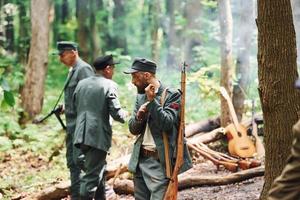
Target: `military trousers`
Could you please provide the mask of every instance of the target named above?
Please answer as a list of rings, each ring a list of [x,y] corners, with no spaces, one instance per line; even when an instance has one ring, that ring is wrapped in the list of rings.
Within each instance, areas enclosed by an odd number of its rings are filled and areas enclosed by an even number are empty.
[[[106,152],[102,150],[91,147],[85,145],[81,145],[81,149],[83,153],[85,158],[84,165],[85,170],[80,182],[80,192],[81,200],[105,200],[105,178],[106,162],[106,158],[107,152]]]
[[[300,133],[297,133],[293,143],[291,154],[286,165],[281,174],[278,178],[276,178],[269,192],[268,200],[296,200],[300,199],[300,137]]]
[[[139,161],[136,172],[134,175],[134,192],[135,200],[159,200],[163,199],[163,197],[167,188],[169,181],[169,180],[165,175],[164,171],[161,164],[158,160],[153,157],[146,157],[140,156]]]
[[[67,167],[69,168],[70,174],[71,185],[70,188],[71,199],[74,200],[79,200],[80,198],[80,179],[81,169],[79,165],[78,164],[80,163],[79,160],[82,154],[80,150],[73,145],[73,131],[72,133],[71,131],[67,133],[66,138],[66,151]]]

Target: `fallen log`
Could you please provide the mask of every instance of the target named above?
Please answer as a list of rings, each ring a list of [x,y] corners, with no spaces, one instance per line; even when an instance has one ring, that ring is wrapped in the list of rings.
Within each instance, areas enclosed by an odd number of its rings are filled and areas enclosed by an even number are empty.
[[[185,128],[185,135],[186,137],[190,137],[198,133],[203,132],[209,132],[219,127],[220,127],[220,117],[215,117],[215,118],[203,120],[200,121],[192,124],[187,124]]]
[[[67,196],[68,196],[69,193],[70,181],[64,181],[48,188],[46,188],[37,194],[33,196],[29,196],[24,198],[21,199],[23,200],[49,200],[54,199],[52,200],[59,199],[63,198]]]
[[[190,137],[191,138],[187,138],[187,141],[192,144],[204,143],[205,144],[216,141],[216,140],[221,139],[224,135],[224,128],[220,127],[221,128],[217,128],[207,133],[203,133],[203,134],[200,133]]]
[[[191,173],[188,171],[180,175],[179,175],[178,179],[179,183],[179,190],[181,190],[192,187],[208,186],[223,185],[231,184],[243,181],[252,178],[262,176],[264,175],[264,166],[260,166],[262,167],[253,168],[234,173],[228,174],[229,175],[217,176],[218,175],[211,176],[199,175],[197,172]],[[133,181],[126,179],[122,180],[118,179],[116,184],[114,186],[114,191],[118,194],[133,194],[134,184],[133,186]]]

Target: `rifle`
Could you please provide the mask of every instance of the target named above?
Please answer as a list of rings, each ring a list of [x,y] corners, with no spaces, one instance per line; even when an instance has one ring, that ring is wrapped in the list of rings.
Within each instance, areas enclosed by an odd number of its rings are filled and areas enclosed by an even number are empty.
[[[186,78],[186,68],[187,66],[185,62],[184,62],[181,69],[181,90],[182,94],[181,95],[181,101],[180,122],[178,131],[177,142],[176,160],[172,175],[169,182],[166,192],[164,196],[164,200],[175,200],[177,199],[178,187],[178,176],[180,169],[183,164],[183,157],[184,143],[183,145],[185,126],[185,108]]]
[[[62,106],[58,106],[58,107],[55,108],[55,106],[53,110],[44,117],[43,118],[38,120],[34,120],[33,123],[37,124],[41,123],[48,118],[54,114],[55,114],[56,117],[60,123],[63,129],[66,130],[66,127],[60,116],[60,114],[62,110]]]

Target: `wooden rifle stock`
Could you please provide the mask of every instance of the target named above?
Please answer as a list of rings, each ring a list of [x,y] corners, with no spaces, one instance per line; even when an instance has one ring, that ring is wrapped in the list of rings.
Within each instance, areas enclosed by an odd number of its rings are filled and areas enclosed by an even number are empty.
[[[181,73],[181,92],[182,90],[181,99],[181,100],[180,122],[178,132],[177,141],[176,156],[176,160],[172,175],[167,188],[166,192],[164,196],[164,200],[175,200],[177,199],[178,187],[178,176],[180,169],[183,164],[184,160],[183,159],[184,142],[185,120],[185,108],[186,78],[186,63],[184,62],[182,66]]]

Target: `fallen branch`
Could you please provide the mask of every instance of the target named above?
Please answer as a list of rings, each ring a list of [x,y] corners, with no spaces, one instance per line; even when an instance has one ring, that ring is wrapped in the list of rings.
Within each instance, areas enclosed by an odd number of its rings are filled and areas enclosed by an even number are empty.
[[[187,137],[191,137],[191,136],[201,132],[208,132],[213,130],[219,127],[220,127],[220,117],[216,117],[212,119],[208,119],[204,120],[191,124],[186,125],[185,130],[185,136]]]

